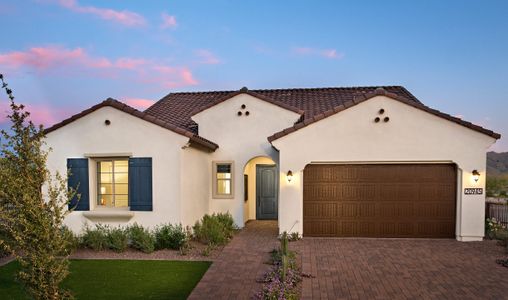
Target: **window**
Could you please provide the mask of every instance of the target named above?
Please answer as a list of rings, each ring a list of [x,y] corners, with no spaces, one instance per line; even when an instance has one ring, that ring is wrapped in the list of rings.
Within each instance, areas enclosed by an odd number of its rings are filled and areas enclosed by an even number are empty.
[[[214,162],[213,167],[214,176],[213,193],[213,198],[233,198],[233,162]]]
[[[97,185],[98,189],[97,204],[100,207],[128,207],[128,173],[129,165],[127,159],[117,159],[115,160],[102,160],[97,162]]]

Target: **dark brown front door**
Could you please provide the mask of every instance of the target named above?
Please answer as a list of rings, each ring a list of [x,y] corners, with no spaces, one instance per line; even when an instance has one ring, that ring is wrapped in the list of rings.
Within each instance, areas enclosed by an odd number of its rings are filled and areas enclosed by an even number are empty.
[[[316,164],[311,164],[304,169],[303,206],[303,236],[367,237],[410,237],[451,238],[455,237],[456,194],[456,165],[446,164],[382,164],[360,165]]]

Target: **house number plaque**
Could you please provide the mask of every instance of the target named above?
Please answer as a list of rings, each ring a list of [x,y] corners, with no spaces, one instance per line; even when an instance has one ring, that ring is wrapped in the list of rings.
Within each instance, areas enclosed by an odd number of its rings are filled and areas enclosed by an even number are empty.
[[[483,193],[483,188],[465,188],[464,190],[464,194],[467,195],[482,195]]]

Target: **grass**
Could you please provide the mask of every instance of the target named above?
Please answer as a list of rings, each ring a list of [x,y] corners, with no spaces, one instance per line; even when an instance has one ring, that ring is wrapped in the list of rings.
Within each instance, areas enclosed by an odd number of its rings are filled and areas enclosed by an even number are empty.
[[[207,262],[173,261],[139,260],[71,260],[70,269],[70,274],[63,283],[64,287],[71,290],[76,299],[186,299],[205,273],[211,263]],[[12,262],[0,268],[0,299],[29,299],[22,287],[14,278],[19,266],[16,262]]]

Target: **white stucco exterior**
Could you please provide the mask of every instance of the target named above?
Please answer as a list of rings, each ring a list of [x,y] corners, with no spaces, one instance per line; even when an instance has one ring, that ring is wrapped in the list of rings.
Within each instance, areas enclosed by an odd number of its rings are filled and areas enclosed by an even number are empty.
[[[189,147],[189,138],[109,106],[103,107],[47,134],[47,144],[53,149],[48,158],[48,166],[51,172],[66,173],[66,159],[89,157],[90,191],[90,212],[73,211],[66,220],[66,224],[76,232],[81,230],[85,222],[121,225],[137,222],[145,226],[152,226],[169,222],[190,225],[207,213],[230,212],[238,227],[243,227],[245,222],[256,217],[256,164],[276,164],[280,174],[278,209],[279,231],[303,232],[303,169],[309,163],[455,163],[458,169],[456,235],[460,241],[480,240],[484,233],[484,195],[464,195],[464,187],[485,187],[486,149],[495,142],[494,138],[423,111],[385,96],[377,96],[298,130],[269,143],[267,137],[293,125],[301,118],[300,114],[265,101],[244,92],[196,114],[192,118],[199,126],[199,135],[219,145],[218,149],[211,153]],[[96,157],[152,157],[153,211],[129,211],[125,209],[105,209],[96,207]],[[214,198],[212,164],[221,161],[233,162],[233,195],[229,198]],[[249,176],[249,201],[244,201],[244,173]],[[382,117],[390,117],[389,122],[373,122],[382,107],[385,111]],[[479,182],[472,181],[471,171],[477,169],[481,174]],[[286,173],[290,170],[294,173],[291,183],[286,180]],[[105,120],[111,120],[111,125],[105,125]]]
[[[288,110],[246,94],[240,94],[195,115],[191,118],[199,125],[199,134],[221,146],[210,157],[209,172],[211,173],[212,161],[234,161],[234,197],[230,199],[215,199],[210,196],[210,212],[230,212],[233,216],[237,225],[242,228],[245,222],[244,211],[243,176],[245,166],[254,157],[268,157],[278,164],[279,157],[278,153],[268,142],[267,137],[284,128],[291,126],[300,118],[300,114]],[[208,188],[211,196],[211,184]],[[245,109],[241,109],[242,105],[245,105]],[[249,116],[245,115],[248,110]],[[242,115],[238,116],[240,110]]]
[[[188,138],[143,120],[111,107],[104,107],[48,134],[46,142],[52,149],[48,157],[48,168],[53,174],[57,171],[64,175],[67,171],[66,158],[81,158],[90,155],[89,164],[90,182],[89,186],[90,196],[90,210],[105,214],[104,210],[100,211],[96,210],[96,164],[93,158],[98,156],[109,157],[125,156],[138,157],[152,157],[153,163],[153,212],[132,212],[133,216],[128,222],[137,222],[146,226],[154,226],[158,224],[170,222],[194,222],[188,218],[182,218],[182,210],[186,211],[191,204],[184,204],[180,201],[183,189],[185,195],[189,195],[188,189],[181,173],[181,166],[182,160],[188,162],[187,157],[193,155],[186,153],[194,150],[182,150],[183,146],[188,142]],[[89,212],[75,211],[66,218],[66,223],[72,230],[79,232],[87,221],[90,225],[95,222],[106,223],[116,225],[127,224],[126,220],[116,220],[120,217],[110,216],[105,218],[101,217],[93,221],[82,215]],[[200,202],[200,197],[193,197],[190,201]],[[105,126],[105,120],[111,120],[111,125]]]
[[[463,241],[480,240],[484,234],[484,215],[485,195],[464,195],[464,187],[485,187],[486,149],[494,143],[496,139],[384,96],[377,96],[368,100],[271,142],[280,152],[280,176],[279,221],[280,231],[290,230],[302,232],[303,220],[303,170],[307,164],[324,162],[341,163],[415,162],[432,163],[456,163],[459,171],[458,185],[456,238]],[[382,117],[389,116],[389,122],[373,122],[382,107],[385,111]],[[478,182],[473,182],[471,173],[475,169],[482,173]],[[292,170],[294,177],[289,184],[284,176],[288,170]]]

